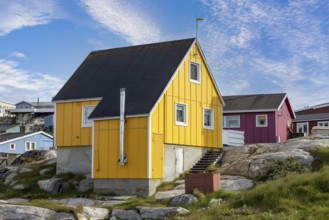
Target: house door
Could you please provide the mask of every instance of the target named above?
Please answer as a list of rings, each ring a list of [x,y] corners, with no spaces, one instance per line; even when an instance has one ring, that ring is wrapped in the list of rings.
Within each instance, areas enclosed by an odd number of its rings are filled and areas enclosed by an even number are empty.
[[[183,165],[183,148],[177,148],[175,149],[176,159],[176,165],[175,163],[176,170],[176,174],[180,174],[184,172]]]
[[[306,122],[302,123],[297,123],[297,133],[305,133],[303,134],[307,135],[309,134],[308,123]]]

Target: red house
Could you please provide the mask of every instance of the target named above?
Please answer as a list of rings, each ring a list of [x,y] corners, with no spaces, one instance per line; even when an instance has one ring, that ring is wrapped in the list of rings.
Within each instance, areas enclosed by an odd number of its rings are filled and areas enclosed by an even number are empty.
[[[223,128],[230,130],[237,130],[245,132],[245,143],[272,143],[284,141],[288,139],[289,135],[292,131],[292,121],[295,117],[294,111],[293,111],[286,93],[281,93],[277,94],[260,94],[250,95],[228,96],[223,96],[226,105],[223,109]]]
[[[297,110],[295,111],[296,117],[295,121],[294,119],[293,121],[294,129],[294,133],[303,133],[307,135],[311,134],[312,128],[315,126],[322,126],[329,127],[329,103],[324,103],[317,105],[313,106],[304,108],[305,109]]]

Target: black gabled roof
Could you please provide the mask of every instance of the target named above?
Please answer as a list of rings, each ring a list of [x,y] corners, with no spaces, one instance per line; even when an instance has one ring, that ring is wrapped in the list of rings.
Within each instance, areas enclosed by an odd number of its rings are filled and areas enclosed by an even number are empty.
[[[224,112],[234,111],[238,112],[239,111],[246,111],[267,110],[271,110],[278,109],[286,96],[286,93],[278,93],[276,94],[263,94],[245,95],[227,96],[223,96],[226,105],[223,109]]]
[[[100,102],[90,116],[90,118],[110,117],[119,115],[120,88],[126,88],[126,98],[125,115],[148,114],[162,93],[175,72],[194,42],[195,38],[181,40],[136,46],[104,50],[91,52],[85,60],[53,99],[53,101],[59,101],[79,99],[102,98]]]

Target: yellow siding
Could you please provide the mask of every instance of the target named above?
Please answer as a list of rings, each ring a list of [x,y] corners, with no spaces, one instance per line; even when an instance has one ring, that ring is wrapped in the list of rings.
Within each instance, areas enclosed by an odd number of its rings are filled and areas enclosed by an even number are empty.
[[[74,102],[56,103],[56,146],[59,147],[85,146],[92,146],[92,132],[91,127],[82,127],[82,106],[97,105],[100,101],[82,101],[78,102]]]
[[[222,103],[207,68],[200,51],[195,45],[185,60],[171,84],[152,113],[152,118],[151,122],[152,126],[152,141],[155,134],[163,134],[164,143],[169,144],[173,144],[193,146],[219,148],[222,146],[222,142],[221,138],[222,134]],[[175,112],[175,103],[182,103],[187,105],[187,126],[180,126],[176,125]],[[214,130],[204,129],[203,127],[203,108],[209,108],[214,110]],[[201,74],[201,80],[200,84],[190,82],[190,78],[189,71],[190,61],[192,61],[200,64]],[[162,155],[154,155],[156,151],[152,145],[152,156],[160,159]],[[163,130],[159,129],[162,127],[166,128]],[[152,167],[153,170],[158,168]]]
[[[130,118],[126,119],[125,128],[125,153],[128,157],[128,162],[123,166],[119,165],[118,160],[120,156],[119,135],[120,131],[119,124],[119,119],[94,121],[94,178],[147,178],[147,145],[148,137],[147,133],[148,117],[140,117],[138,118]]]
[[[180,69],[165,93],[153,111],[151,117],[151,128],[152,139],[151,146],[152,158],[151,162],[152,178],[163,178],[163,170],[164,144],[172,144],[192,146],[203,147],[220,148],[222,145],[221,135],[222,137],[222,104],[219,96],[210,76],[200,52],[195,45],[184,61]],[[176,125],[175,106],[176,102],[182,103],[187,105],[187,126],[180,126]],[[189,61],[198,62],[201,66],[201,84],[190,83],[189,67],[190,65]],[[214,112],[214,130],[203,129],[203,108],[211,108]]]

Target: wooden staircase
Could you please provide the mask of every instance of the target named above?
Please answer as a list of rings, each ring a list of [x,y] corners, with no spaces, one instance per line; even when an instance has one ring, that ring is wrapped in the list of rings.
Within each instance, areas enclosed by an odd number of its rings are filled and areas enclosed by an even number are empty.
[[[207,172],[207,169],[210,165],[219,163],[224,154],[224,151],[222,150],[208,150],[199,161],[191,168],[190,173],[202,173]]]

